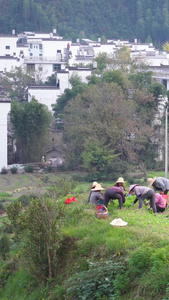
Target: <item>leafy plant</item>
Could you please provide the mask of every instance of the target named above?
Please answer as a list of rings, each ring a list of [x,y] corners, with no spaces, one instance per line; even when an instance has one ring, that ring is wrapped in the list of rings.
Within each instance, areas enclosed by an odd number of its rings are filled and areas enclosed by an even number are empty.
[[[10,170],[12,174],[16,174],[18,171],[17,167],[11,167]]]
[[[57,195],[57,197],[64,197],[68,195],[68,194],[72,194],[76,184],[75,181],[69,181],[65,179],[59,179],[56,185],[57,186],[54,186],[52,190],[54,191],[55,195]]]
[[[89,270],[81,272],[76,274],[72,277],[67,280],[67,289],[66,291],[69,296],[70,294],[70,299],[89,299],[93,300],[100,299],[120,299],[119,291],[115,288],[114,283],[116,276],[123,271],[122,265],[111,261],[104,262],[99,262],[95,263],[91,262],[89,264]]]
[[[29,173],[33,173],[34,169],[33,165],[31,164],[29,164],[24,167],[25,171],[25,172]]]
[[[6,260],[8,254],[10,249],[10,242],[9,237],[5,234],[1,236],[0,241],[0,254],[4,261],[5,260]]]
[[[1,170],[1,174],[7,174],[8,172],[7,168],[3,167]]]
[[[52,166],[51,165],[47,165],[46,168],[47,172],[52,172]]]
[[[28,195],[21,195],[18,199],[19,203],[20,201],[23,207],[29,205],[29,204],[32,198],[33,199],[36,197],[34,195],[30,194]]]
[[[24,263],[32,276],[34,276],[38,279],[45,282],[47,279],[52,278],[56,275],[57,271],[57,261],[58,263],[57,252],[61,244],[62,237],[61,233],[59,229],[59,223],[58,221],[61,215],[61,210],[57,204],[51,199],[47,198],[40,198],[38,199],[32,199],[30,203],[25,212],[18,216],[18,226],[17,231],[22,239],[23,247],[23,253]],[[12,212],[9,217],[11,220]]]

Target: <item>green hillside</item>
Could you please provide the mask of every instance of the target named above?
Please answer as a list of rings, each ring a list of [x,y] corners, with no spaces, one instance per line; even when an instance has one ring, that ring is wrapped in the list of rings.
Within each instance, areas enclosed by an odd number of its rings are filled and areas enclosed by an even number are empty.
[[[76,183],[65,178],[61,179],[55,174],[51,174],[57,183],[46,187],[47,194],[43,197],[30,199],[25,195],[20,197],[18,202],[5,193],[0,193],[1,208],[7,204],[8,217],[12,223],[11,226],[7,217],[1,215],[0,222],[0,300],[38,300],[42,299],[49,300],[76,300],[80,299],[93,300],[169,300],[169,238],[168,234],[169,228],[169,208],[164,213],[155,215],[145,206],[139,211],[137,205],[131,206],[134,196],[127,197],[123,209],[119,210],[117,200],[108,204],[109,215],[107,219],[96,219],[94,206],[87,203],[91,183]],[[128,223],[126,227],[114,227],[109,224],[114,218],[121,218]],[[76,202],[66,205],[64,200],[69,196],[75,196]],[[104,188],[110,187],[113,183],[106,182],[102,183]],[[125,183],[128,190],[129,183]],[[142,180],[141,184],[147,184]]]
[[[81,37],[96,38],[100,37],[104,38],[121,39],[128,39],[132,41],[136,38],[142,42],[148,41],[152,41],[158,46],[162,44],[169,39],[169,0],[142,0],[138,1],[132,0],[128,1],[124,0],[80,0],[76,1],[72,0],[50,0],[46,2],[45,0],[1,0],[0,21],[0,29],[1,33],[11,33],[11,29],[15,29],[18,33],[26,30],[50,32],[53,28],[56,28],[58,33],[66,38],[70,37],[75,40],[77,38]]]

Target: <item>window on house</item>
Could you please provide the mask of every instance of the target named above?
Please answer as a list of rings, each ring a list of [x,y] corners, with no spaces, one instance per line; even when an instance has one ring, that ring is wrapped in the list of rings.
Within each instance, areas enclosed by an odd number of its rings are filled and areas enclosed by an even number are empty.
[[[27,64],[27,70],[30,71],[35,71],[35,64]]]
[[[40,57],[42,57],[42,54],[39,54]]]
[[[42,44],[39,44],[39,49],[42,49]]]
[[[32,49],[32,44],[30,44],[30,49]]]
[[[33,56],[33,53],[30,53],[30,56]]]
[[[162,82],[163,84],[167,89],[167,80],[165,79],[164,78]]]
[[[53,71],[60,70],[61,70],[61,64],[53,64]]]
[[[6,49],[10,49],[10,46],[6,46]]]
[[[61,50],[57,50],[57,53],[61,53]]]

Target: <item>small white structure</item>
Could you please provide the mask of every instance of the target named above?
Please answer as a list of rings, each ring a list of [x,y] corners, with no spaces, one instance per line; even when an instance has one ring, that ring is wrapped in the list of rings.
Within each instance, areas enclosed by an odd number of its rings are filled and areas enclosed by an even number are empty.
[[[60,91],[57,86],[49,86],[45,85],[37,86],[39,85],[35,85],[33,86],[29,86],[28,91],[28,102],[29,102],[33,99],[31,98],[35,98],[38,102],[47,106],[50,112],[51,111],[52,113],[52,107],[51,105],[56,103],[57,98],[60,96]]]
[[[3,167],[7,167],[7,116],[10,111],[10,101],[4,101],[0,100],[0,144],[1,142],[0,151],[0,172]]]

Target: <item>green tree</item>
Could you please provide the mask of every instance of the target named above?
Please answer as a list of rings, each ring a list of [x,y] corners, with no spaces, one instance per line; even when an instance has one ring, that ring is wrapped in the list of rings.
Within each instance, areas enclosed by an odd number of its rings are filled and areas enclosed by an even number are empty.
[[[86,139],[84,143],[84,150],[82,153],[83,162],[85,169],[87,169],[90,173],[94,172],[98,172],[104,174],[109,165],[111,165],[114,160],[119,156],[117,155],[115,155],[113,150],[109,150],[109,147],[105,145],[104,146],[104,141],[99,141],[94,138],[90,137],[91,138]]]
[[[52,105],[55,117],[61,116],[59,115],[63,113],[64,108],[69,101],[75,97],[80,93],[82,93],[84,89],[85,89],[87,85],[81,81],[80,77],[76,75],[74,76],[72,76],[69,80],[72,87],[71,89],[65,89],[64,93],[59,97],[56,104]]]
[[[97,62],[97,69],[102,73],[106,68],[107,64],[107,60],[108,56],[107,53],[101,53],[93,60]]]
[[[104,72],[102,77],[102,81],[105,82],[110,83],[112,82],[117,83],[124,91],[127,87],[127,82],[128,82],[125,76],[125,73],[121,70],[108,70]]]
[[[164,51],[169,51],[169,42],[165,42],[167,43],[163,44],[163,46],[162,46]]]
[[[22,258],[27,269],[33,277],[37,280],[46,282],[47,280],[52,278],[56,276],[57,272],[57,268],[58,258],[57,254],[61,244],[62,236],[60,230],[59,222],[61,210],[59,206],[56,202],[51,199],[40,197],[42,198],[36,199],[32,199],[29,205],[25,211],[19,214],[13,215],[12,210],[13,204],[9,205],[7,209],[9,219],[13,225],[17,224],[17,241],[22,240]]]
[[[44,148],[47,143],[48,139],[48,133],[49,127],[51,123],[51,114],[45,105],[38,103],[34,98],[32,101],[24,104],[20,104],[16,101],[12,102],[10,117],[16,139],[17,149],[20,163],[40,161],[41,157],[44,152]]]
[[[34,72],[29,72],[25,70],[20,67],[11,70],[11,72],[6,72],[4,77],[2,77],[2,84],[12,100],[16,100],[19,102],[26,102],[27,100],[27,94],[26,89],[27,91],[27,86],[34,82]]]
[[[86,141],[93,139],[93,141],[101,141],[109,150],[114,149],[116,154],[120,154],[120,159],[131,160],[135,160],[137,156],[137,149],[143,148],[146,144],[147,140],[152,134],[152,129],[146,118],[140,109],[144,102],[153,110],[154,107],[150,105],[154,100],[152,95],[144,91],[136,92],[130,95],[130,98],[126,95],[117,83],[103,83],[99,85],[91,85],[90,88],[86,89],[82,95],[78,95],[74,100],[73,98],[67,107],[65,109],[65,120],[64,141],[66,141],[66,149],[67,159],[73,166],[82,164],[82,155]]]

